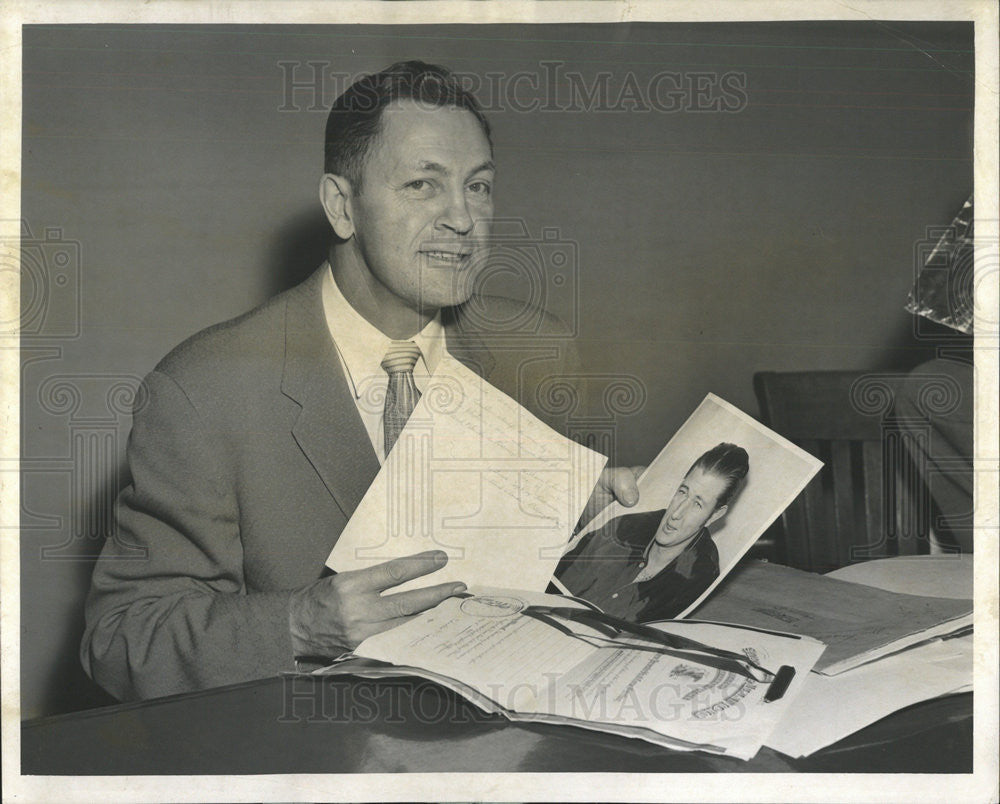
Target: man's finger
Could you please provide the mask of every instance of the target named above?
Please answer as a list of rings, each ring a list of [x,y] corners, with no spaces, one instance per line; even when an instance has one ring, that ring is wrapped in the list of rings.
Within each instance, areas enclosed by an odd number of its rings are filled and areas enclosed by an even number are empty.
[[[627,507],[633,506],[638,502],[639,494],[636,479],[636,473],[632,467],[619,467],[611,470],[610,486],[615,497],[619,502]]]
[[[439,550],[432,550],[410,556],[402,557],[350,573],[352,585],[356,584],[358,588],[362,588],[381,591],[433,572],[447,564],[447,554]]]
[[[467,587],[462,583],[451,582],[404,592],[381,596],[373,610],[371,619],[380,621],[412,616],[438,605],[447,598],[465,591]]]

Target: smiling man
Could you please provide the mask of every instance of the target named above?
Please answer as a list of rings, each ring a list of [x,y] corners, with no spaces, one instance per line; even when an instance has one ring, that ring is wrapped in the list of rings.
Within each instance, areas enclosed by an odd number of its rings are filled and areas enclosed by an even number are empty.
[[[698,458],[682,480],[666,508],[617,517],[586,536],[561,562],[556,575],[572,594],[590,601],[610,615],[641,622],[675,617],[694,602],[719,575],[719,555],[708,528],[722,518],[741,489],[749,469],[749,459],[746,450],[733,444],[721,443]]]
[[[445,350],[522,403],[545,375],[564,373],[574,365],[574,352],[556,320],[541,314],[538,337],[561,346],[557,361],[520,361],[512,349],[493,347],[523,304],[472,295],[486,262],[493,209],[494,165],[490,129],[475,100],[445,68],[407,61],[355,82],[334,104],[328,118],[320,198],[333,234],[328,259],[306,281],[245,315],[197,334],[168,354],[144,380],[127,454],[132,483],[119,495],[114,532],[96,565],[87,604],[81,659],[90,676],[120,699],[144,698],[244,681],[293,669],[295,657],[330,658],[465,589],[461,584],[433,584],[408,592],[382,593],[441,567],[447,557],[437,550],[338,575],[324,574],[324,561],[375,476]],[[585,517],[615,496],[629,505],[639,498],[631,470],[606,470]]]

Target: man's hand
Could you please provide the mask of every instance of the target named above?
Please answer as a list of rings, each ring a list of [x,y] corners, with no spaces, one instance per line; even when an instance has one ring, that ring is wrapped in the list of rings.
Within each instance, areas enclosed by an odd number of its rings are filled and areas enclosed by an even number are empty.
[[[465,591],[463,583],[449,583],[383,596],[382,591],[435,571],[447,563],[447,556],[443,551],[435,550],[396,559],[360,570],[349,571],[323,578],[292,593],[289,605],[289,624],[295,656],[333,657],[355,647],[368,636],[404,623],[420,612],[435,606],[450,596]]]
[[[625,507],[632,507],[639,501],[639,494],[636,479],[644,470],[645,466],[634,466],[632,467],[608,467],[604,469],[577,525],[577,529],[583,527],[611,502],[616,500]]]

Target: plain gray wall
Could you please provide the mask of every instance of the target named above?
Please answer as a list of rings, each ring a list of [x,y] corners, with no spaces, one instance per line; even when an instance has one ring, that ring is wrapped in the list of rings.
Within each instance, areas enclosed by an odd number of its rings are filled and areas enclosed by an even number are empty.
[[[522,220],[532,236],[550,227],[579,254],[567,285],[550,287],[550,306],[579,327],[581,358],[588,373],[633,375],[648,391],[644,407],[617,421],[617,461],[647,462],[709,390],[756,414],[751,382],[756,370],[909,368],[931,354],[935,332],[918,339],[903,305],[913,280],[915,249],[929,227],[947,225],[971,191],[972,25],[895,23],[338,27],[51,26],[24,29],[23,220],[30,230],[24,252],[36,266],[22,293],[28,321],[22,343],[22,706],[25,717],[87,707],[103,700],[84,677],[77,659],[82,604],[94,557],[109,526],[106,500],[127,478],[119,471],[129,424],[127,391],[174,345],[202,327],[238,314],[305,276],[324,257],[326,228],[316,200],[325,113],[309,107],[334,99],[337,74],[356,75],[407,57],[435,61],[472,75],[546,74],[541,62],[563,62],[555,90],[567,98],[566,72],[577,72],[590,84],[607,71],[612,100],[631,73],[641,88],[659,71],[745,74],[746,107],[737,112],[580,110],[520,112],[514,109],[554,88],[525,86],[491,114],[498,165],[497,216]],[[295,79],[309,79],[308,60],[321,62],[325,98],[304,89],[287,98],[285,61],[300,64]]]

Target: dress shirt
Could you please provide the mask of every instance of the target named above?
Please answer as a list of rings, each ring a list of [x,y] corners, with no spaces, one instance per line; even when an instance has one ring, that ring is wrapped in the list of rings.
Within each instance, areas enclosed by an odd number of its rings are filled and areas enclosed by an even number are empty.
[[[383,462],[385,457],[383,420],[385,395],[388,383],[388,375],[380,364],[393,341],[354,309],[344,296],[335,281],[331,270],[327,264],[322,294],[325,317],[356,405],[379,462]],[[422,394],[426,389],[431,375],[446,352],[445,332],[439,312],[417,335],[405,340],[413,341],[420,349],[421,355],[413,369],[414,383]]]

